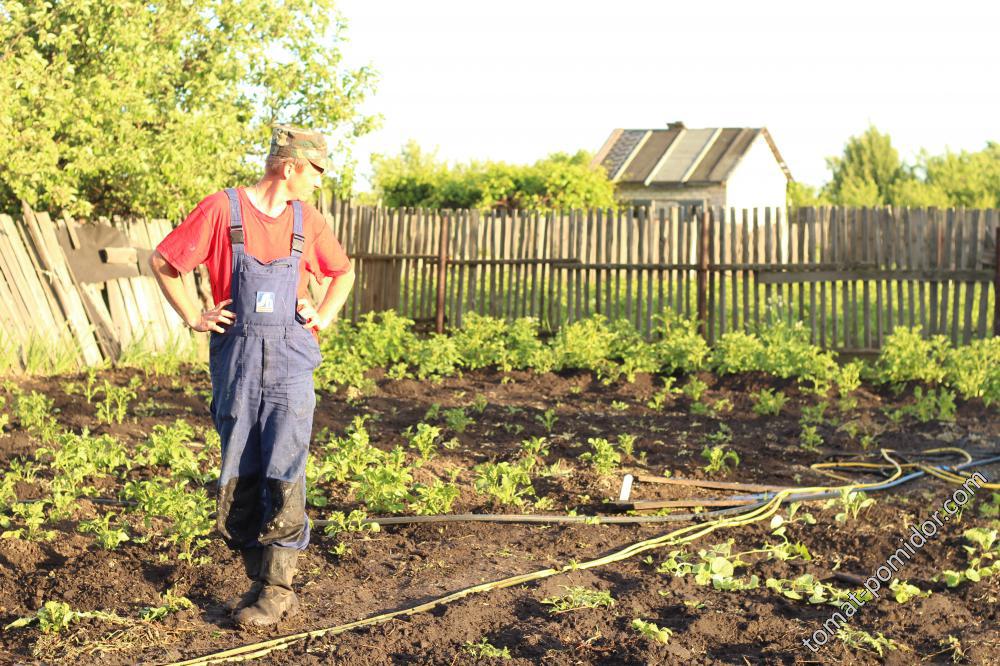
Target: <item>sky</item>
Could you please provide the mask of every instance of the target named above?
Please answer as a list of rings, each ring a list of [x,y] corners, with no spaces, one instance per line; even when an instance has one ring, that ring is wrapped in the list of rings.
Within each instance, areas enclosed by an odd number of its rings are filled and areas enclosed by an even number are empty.
[[[380,73],[376,92],[361,108],[384,117],[381,128],[357,141],[355,153],[362,178],[370,174],[370,153],[397,154],[410,138],[447,161],[491,160],[528,164],[553,152],[597,151],[614,128],[658,128],[678,119],[690,127],[768,127],[795,180],[817,186],[830,179],[825,157],[841,154],[846,140],[873,125],[890,135],[903,160],[911,162],[922,147],[932,153],[982,149],[988,140],[1000,140],[1000,86],[996,85],[1000,51],[996,44],[1000,2],[947,1],[725,2],[510,0],[480,3],[473,0],[340,0],[338,10],[347,21],[347,43],[341,45],[346,66],[369,64]]]

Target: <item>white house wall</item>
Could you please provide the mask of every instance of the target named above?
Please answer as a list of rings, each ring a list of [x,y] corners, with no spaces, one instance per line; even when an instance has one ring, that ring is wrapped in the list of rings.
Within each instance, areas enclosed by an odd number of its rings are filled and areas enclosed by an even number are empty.
[[[759,134],[731,173],[726,184],[726,206],[735,208],[786,207],[786,188],[787,178],[778,163],[765,138]]]

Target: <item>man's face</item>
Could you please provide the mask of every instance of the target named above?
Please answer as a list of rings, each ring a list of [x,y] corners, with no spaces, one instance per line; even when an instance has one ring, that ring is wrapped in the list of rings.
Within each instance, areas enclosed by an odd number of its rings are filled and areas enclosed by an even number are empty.
[[[321,187],[322,171],[310,162],[301,171],[297,171],[294,167],[289,166],[287,170],[287,186],[294,199],[306,201],[311,200],[314,191]]]

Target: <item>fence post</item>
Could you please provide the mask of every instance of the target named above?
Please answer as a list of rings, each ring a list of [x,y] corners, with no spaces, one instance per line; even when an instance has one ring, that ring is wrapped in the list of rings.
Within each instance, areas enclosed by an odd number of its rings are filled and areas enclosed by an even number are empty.
[[[994,323],[993,328],[994,336],[1000,336],[1000,220],[998,220],[995,229],[995,255],[994,294]]]
[[[440,229],[438,260],[438,268],[436,314],[436,331],[439,335],[444,333],[445,300],[446,290],[446,273],[448,257],[448,244],[450,220],[450,212],[445,212],[442,218]]]
[[[699,332],[703,338],[708,339],[708,306],[707,302],[709,259],[709,229],[710,215],[708,210],[704,209],[700,217],[700,223],[698,242],[697,294],[697,315]]]

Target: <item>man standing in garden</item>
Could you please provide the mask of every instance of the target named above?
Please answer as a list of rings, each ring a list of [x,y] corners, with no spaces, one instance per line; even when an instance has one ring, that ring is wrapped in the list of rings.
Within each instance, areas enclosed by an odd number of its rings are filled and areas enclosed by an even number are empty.
[[[274,130],[263,177],[253,186],[227,189],[207,197],[158,246],[149,263],[166,298],[191,329],[210,333],[211,415],[221,438],[222,458],[218,491],[217,527],[229,547],[240,552],[251,586],[247,592],[226,602],[240,625],[271,625],[298,610],[298,600],[292,588],[297,556],[309,543],[310,527],[305,512],[305,470],[315,405],[313,372],[322,359],[317,333],[335,322],[355,279],[351,263],[319,211],[305,202],[320,185],[322,173],[330,167],[325,138],[316,132],[278,125]],[[179,276],[204,263],[208,269],[215,307],[203,311],[187,297]],[[309,275],[333,278],[318,309],[305,298]]]

